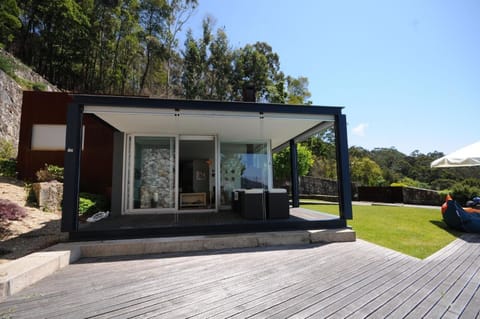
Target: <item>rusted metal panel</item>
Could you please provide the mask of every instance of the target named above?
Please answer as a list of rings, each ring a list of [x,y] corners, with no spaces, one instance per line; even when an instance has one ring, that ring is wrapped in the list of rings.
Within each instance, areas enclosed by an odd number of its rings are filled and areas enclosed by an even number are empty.
[[[28,181],[36,181],[36,172],[47,164],[64,166],[64,151],[35,151],[31,149],[32,130],[33,124],[66,124],[67,106],[73,100],[69,94],[60,92],[41,92],[25,91],[23,97],[19,145],[17,161],[18,178]],[[80,182],[80,190],[109,196],[111,191],[113,144],[113,134],[116,130],[93,115],[85,114],[83,122],[85,129],[84,149],[81,156],[82,168]]]

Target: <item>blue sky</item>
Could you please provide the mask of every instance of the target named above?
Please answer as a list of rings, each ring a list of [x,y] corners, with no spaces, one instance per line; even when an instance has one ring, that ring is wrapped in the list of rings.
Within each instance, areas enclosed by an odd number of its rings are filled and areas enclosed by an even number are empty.
[[[313,104],[320,105],[345,106],[344,112],[347,116],[349,145],[360,146],[370,150],[376,147],[393,147],[408,155],[416,149],[423,153],[438,151],[448,153],[480,139],[480,0],[412,0],[384,1],[252,0],[199,0],[199,6],[189,25],[197,38],[201,35],[201,21],[208,14],[216,20],[215,28],[224,27],[232,47],[236,48],[259,41],[267,42],[280,57],[281,69],[286,75],[308,77]]]

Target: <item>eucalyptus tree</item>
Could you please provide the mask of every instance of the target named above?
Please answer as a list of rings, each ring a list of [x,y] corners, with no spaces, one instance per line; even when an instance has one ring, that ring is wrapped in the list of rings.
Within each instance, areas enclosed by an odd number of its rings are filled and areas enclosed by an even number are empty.
[[[272,48],[267,44],[263,42],[258,42],[253,45],[247,44],[242,48],[235,50],[234,55],[233,70],[234,74],[233,81],[233,99],[238,100],[242,100],[242,93],[245,86],[254,86],[257,100],[263,102],[267,102],[274,98],[268,98],[269,94],[275,96],[275,92],[271,89],[276,88],[275,85],[279,71],[280,65],[279,59],[277,54],[272,52]]]
[[[16,34],[20,29],[22,25],[19,17],[20,11],[15,0],[2,0],[0,3],[0,45],[8,46],[14,39]]]
[[[155,75],[163,71],[162,65],[157,62],[167,60],[165,47],[162,40],[167,28],[167,20],[170,13],[170,9],[165,0],[142,0],[140,6],[140,25],[142,26],[141,39],[143,50],[143,62],[141,66],[142,72],[139,85],[139,92],[142,94],[148,81],[148,91],[151,92],[157,87],[162,85],[161,76],[159,80]]]
[[[199,98],[204,90],[203,87],[204,86],[202,78],[203,76],[203,71],[202,66],[204,63],[201,52],[200,48],[197,42],[193,37],[191,30],[188,29],[185,42],[185,49],[183,55],[183,71],[182,78],[183,96],[187,99],[195,99]]]
[[[108,70],[107,93],[124,94],[134,94],[138,89],[138,85],[139,81],[138,76],[140,58],[142,54],[141,48],[139,40],[141,29],[139,23],[140,8],[138,0],[122,0],[115,11],[118,22],[114,31],[114,38],[112,52],[113,54],[110,66]]]
[[[178,36],[195,11],[198,5],[198,0],[165,0],[169,9],[169,14],[166,20],[166,26],[163,36],[163,43],[166,53],[166,59],[165,63],[166,77],[165,88],[164,93],[166,97],[170,96],[172,91],[180,92],[181,82],[181,77],[178,73],[180,70],[179,65],[180,65],[178,49]]]
[[[194,39],[191,30],[188,30],[184,53],[184,65],[182,82],[186,98],[191,99],[226,100],[230,100],[232,95],[232,67],[233,55],[229,45],[227,35],[223,29],[217,29],[215,36],[212,31],[213,25],[212,17],[208,17],[203,20],[202,27],[203,32],[201,38],[197,40]]]
[[[63,86],[65,82],[68,86],[72,85],[72,79],[78,76],[78,70],[82,57],[79,53],[88,33],[89,21],[78,1],[71,0],[55,0],[49,1],[28,0],[18,2],[20,10],[21,30],[16,39],[17,53],[26,64],[33,66],[36,71],[45,76],[52,82]]]
[[[232,81],[233,71],[232,67],[233,59],[233,53],[229,45],[227,35],[224,29],[218,29],[215,36],[211,42],[209,47],[210,55],[208,59],[208,71],[207,75],[209,87],[206,98],[214,100],[230,100],[232,95]]]
[[[287,104],[309,105],[313,103],[309,99],[311,98],[311,94],[308,89],[309,82],[307,77],[301,77],[295,78],[291,76],[287,76],[286,80],[287,88]]]

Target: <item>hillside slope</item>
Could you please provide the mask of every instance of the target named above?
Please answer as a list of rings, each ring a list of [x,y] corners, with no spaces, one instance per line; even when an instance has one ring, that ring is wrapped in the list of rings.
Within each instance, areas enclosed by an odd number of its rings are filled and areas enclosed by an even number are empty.
[[[0,48],[0,140],[4,139],[11,142],[16,150],[18,145],[22,100],[22,94],[24,90],[60,91],[60,90],[5,51]]]

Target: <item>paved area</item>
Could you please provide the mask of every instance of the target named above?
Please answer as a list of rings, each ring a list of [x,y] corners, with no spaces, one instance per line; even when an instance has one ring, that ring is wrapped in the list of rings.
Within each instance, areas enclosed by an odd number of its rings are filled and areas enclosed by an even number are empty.
[[[23,318],[245,318],[288,318],[366,318],[476,318],[480,317],[480,235],[466,235],[425,260],[419,260],[361,240],[345,243],[230,249],[206,252],[165,254],[135,257],[84,258],[10,297],[0,303],[0,317]]]

